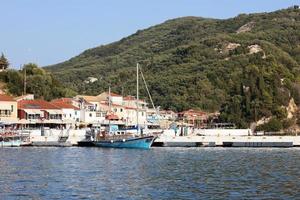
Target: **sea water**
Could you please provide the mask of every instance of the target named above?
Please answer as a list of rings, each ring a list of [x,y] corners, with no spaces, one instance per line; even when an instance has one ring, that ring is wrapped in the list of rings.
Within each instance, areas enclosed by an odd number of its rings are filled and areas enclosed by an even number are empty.
[[[278,149],[264,148],[153,148],[149,150],[86,148],[75,147],[67,148],[45,148],[26,147],[22,148],[0,148],[0,199],[300,199],[300,149],[296,148]]]

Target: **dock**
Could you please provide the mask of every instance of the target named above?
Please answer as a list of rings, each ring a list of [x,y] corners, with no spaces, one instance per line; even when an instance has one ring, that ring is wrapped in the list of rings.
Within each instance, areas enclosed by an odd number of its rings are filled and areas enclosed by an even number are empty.
[[[162,147],[221,147],[300,147],[300,136],[177,136],[169,137],[171,136],[165,137],[163,136],[156,139],[153,146]]]

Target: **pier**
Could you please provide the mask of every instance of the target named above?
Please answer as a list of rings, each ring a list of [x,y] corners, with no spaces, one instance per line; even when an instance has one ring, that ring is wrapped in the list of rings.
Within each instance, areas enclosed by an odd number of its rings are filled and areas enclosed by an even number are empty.
[[[220,147],[300,147],[300,136],[176,136],[172,137],[168,136],[166,137],[160,137],[155,140],[154,146],[167,147],[211,147],[215,146]]]

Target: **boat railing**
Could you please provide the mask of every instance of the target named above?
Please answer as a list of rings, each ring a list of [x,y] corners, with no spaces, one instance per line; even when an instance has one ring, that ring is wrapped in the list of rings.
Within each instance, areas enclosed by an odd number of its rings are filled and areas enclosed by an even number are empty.
[[[103,132],[100,134],[101,133],[97,134],[96,140],[98,141],[105,140],[119,140],[132,138],[137,136],[134,135],[132,134],[124,134],[120,135],[116,134],[107,134]]]

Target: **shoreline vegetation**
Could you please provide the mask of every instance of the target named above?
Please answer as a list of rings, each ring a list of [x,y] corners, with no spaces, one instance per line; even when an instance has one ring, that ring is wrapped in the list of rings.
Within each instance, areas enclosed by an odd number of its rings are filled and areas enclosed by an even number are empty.
[[[299,131],[300,115],[298,107],[300,103],[300,12],[298,7],[293,7],[269,13],[247,14],[241,14],[234,18],[223,20],[194,17],[186,17],[170,20],[144,30],[140,30],[130,36],[110,44],[86,50],[81,54],[65,62],[43,68],[31,63],[24,65],[22,70],[9,69],[7,65],[0,73],[0,86],[10,94],[15,96],[24,94],[24,76],[26,68],[26,89],[28,93],[33,93],[38,98],[49,100],[62,97],[71,97],[79,93],[83,94],[94,95],[107,90],[109,84],[113,87],[114,92],[126,95],[134,95],[135,80],[132,76],[135,69],[135,61],[140,61],[155,103],[159,104],[164,109],[169,109],[179,112],[190,108],[212,112],[220,111],[220,122],[231,122],[242,128],[254,126],[257,130],[274,131],[284,130],[288,132]],[[1,55],[0,68],[4,62],[5,55]],[[147,97],[145,89],[140,95]]]

